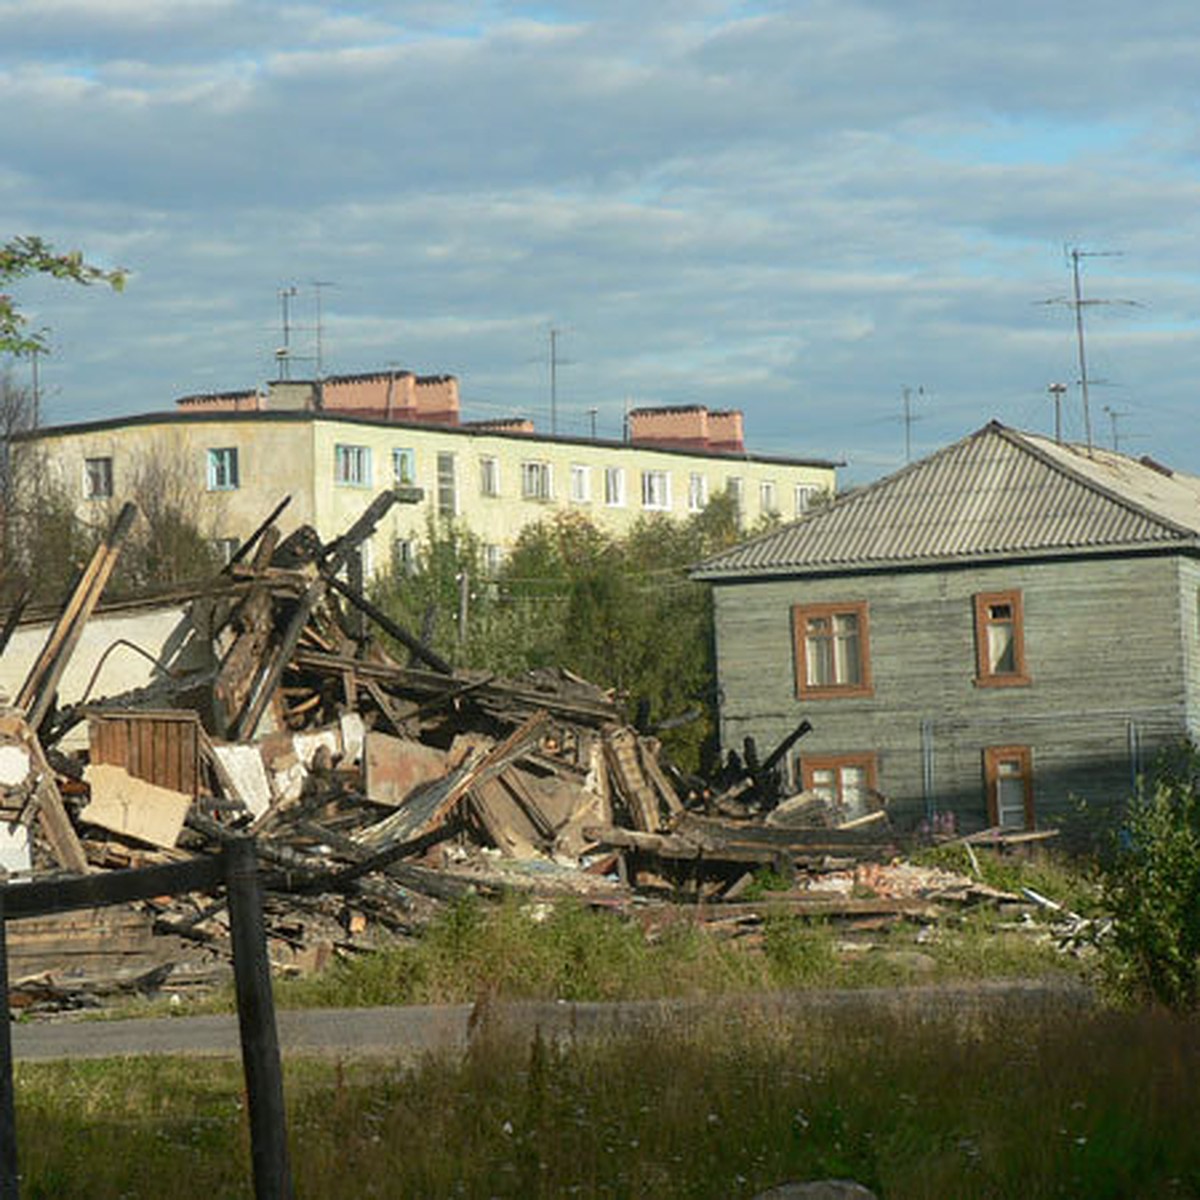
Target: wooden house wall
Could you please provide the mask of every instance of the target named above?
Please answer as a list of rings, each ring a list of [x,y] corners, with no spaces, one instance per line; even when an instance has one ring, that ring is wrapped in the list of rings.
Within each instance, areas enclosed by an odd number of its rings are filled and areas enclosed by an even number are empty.
[[[1036,812],[1040,822],[1058,821],[1076,808],[1076,797],[1103,805],[1128,795],[1135,772],[1200,720],[1200,629],[1197,602],[1200,574],[1194,563],[1166,555],[1034,562],[1022,564],[718,584],[715,599],[722,747],[740,751],[745,735],[752,735],[764,755],[805,716],[815,727],[795,748],[797,756],[875,753],[879,786],[900,819],[915,823],[930,810],[954,811],[965,829],[986,824],[982,755],[985,746],[1024,745],[1032,750]],[[867,601],[873,690],[870,696],[813,700],[797,697],[791,622],[792,605]],[[1023,687],[979,687],[975,681],[974,595],[1014,589],[1023,592],[1025,658],[1032,683]]]

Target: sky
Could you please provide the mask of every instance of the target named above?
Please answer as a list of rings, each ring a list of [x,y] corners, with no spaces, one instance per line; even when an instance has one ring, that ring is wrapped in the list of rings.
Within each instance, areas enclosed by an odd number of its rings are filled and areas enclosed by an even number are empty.
[[[1200,13],[1193,1],[800,0],[763,4],[717,0],[268,3],[251,0],[0,0],[0,239],[31,233],[130,275],[123,294],[35,278],[12,289],[35,328],[47,328],[51,352],[37,364],[44,421],[58,424],[168,409],[179,395],[250,388],[279,377],[286,305],[292,378],[389,369],[459,376],[465,419],[523,415],[550,431],[552,342],[555,428],[562,434],[619,437],[627,407],[692,404],[743,410],[749,450],[843,461],[842,484],[868,482],[995,419],[1036,433],[1055,431],[1050,384],[1063,383],[1063,435],[1121,449],[1200,474],[1200,423],[1194,419],[1200,324]],[[1078,249],[1090,394],[1084,421],[1069,250]]]

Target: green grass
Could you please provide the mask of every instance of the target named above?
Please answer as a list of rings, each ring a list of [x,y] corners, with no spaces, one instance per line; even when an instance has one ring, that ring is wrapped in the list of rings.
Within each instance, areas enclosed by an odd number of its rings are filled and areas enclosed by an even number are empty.
[[[286,1084],[297,1197],[743,1197],[783,1180],[838,1176],[858,1179],[886,1199],[1192,1196],[1200,1193],[1200,1141],[1193,1134],[1200,1089],[1200,1022],[1151,1013],[1086,1012],[1048,1003],[1016,1010],[836,1012],[789,1022],[778,1016],[715,1015],[626,1037],[557,1045],[537,1039],[479,1041],[465,1057],[431,1059],[409,1068],[386,1064],[289,1063]],[[249,1162],[239,1071],[231,1062],[152,1060],[21,1066],[17,1079],[20,1148],[26,1197],[163,1197],[212,1200],[249,1194]]]

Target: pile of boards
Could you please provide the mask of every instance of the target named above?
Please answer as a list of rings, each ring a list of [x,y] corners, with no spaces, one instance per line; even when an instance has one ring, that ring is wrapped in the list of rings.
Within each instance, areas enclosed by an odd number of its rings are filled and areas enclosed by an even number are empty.
[[[30,873],[119,870],[213,852],[228,837],[254,835],[267,886],[268,932],[273,958],[282,967],[305,970],[420,926],[446,899],[513,886],[615,898],[642,889],[690,887],[699,899],[733,895],[755,869],[829,869],[895,852],[886,820],[851,829],[769,823],[744,802],[752,780],[736,780],[717,795],[672,768],[654,737],[627,724],[615,696],[562,670],[542,670],[514,679],[454,668],[363,594],[360,548],[392,505],[412,498],[399,489],[382,493],[341,537],[325,544],[309,526],[282,538],[273,512],[225,570],[190,593],[185,621],[146,687],[59,707],[56,690],[86,622],[92,620],[134,514],[126,508],[64,604],[21,688],[0,715],[0,862],[14,879]],[[155,990],[169,974],[172,988],[220,974],[228,962],[228,923],[219,898],[171,898],[125,911],[35,922],[10,930],[11,977],[27,976],[28,993],[40,999],[118,985]],[[17,620],[12,613],[0,637],[0,653]]]

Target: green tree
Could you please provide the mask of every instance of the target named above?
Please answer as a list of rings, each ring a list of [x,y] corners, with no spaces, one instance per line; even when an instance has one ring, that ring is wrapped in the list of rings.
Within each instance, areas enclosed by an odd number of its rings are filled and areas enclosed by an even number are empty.
[[[0,245],[0,290],[0,333],[0,351],[18,356],[45,351],[47,347],[42,332],[28,331],[28,321],[7,289],[10,284],[24,277],[41,274],[84,285],[103,282],[119,292],[125,286],[126,274],[122,269],[107,270],[86,262],[79,251],[59,252],[41,238],[33,236],[18,236]]]

